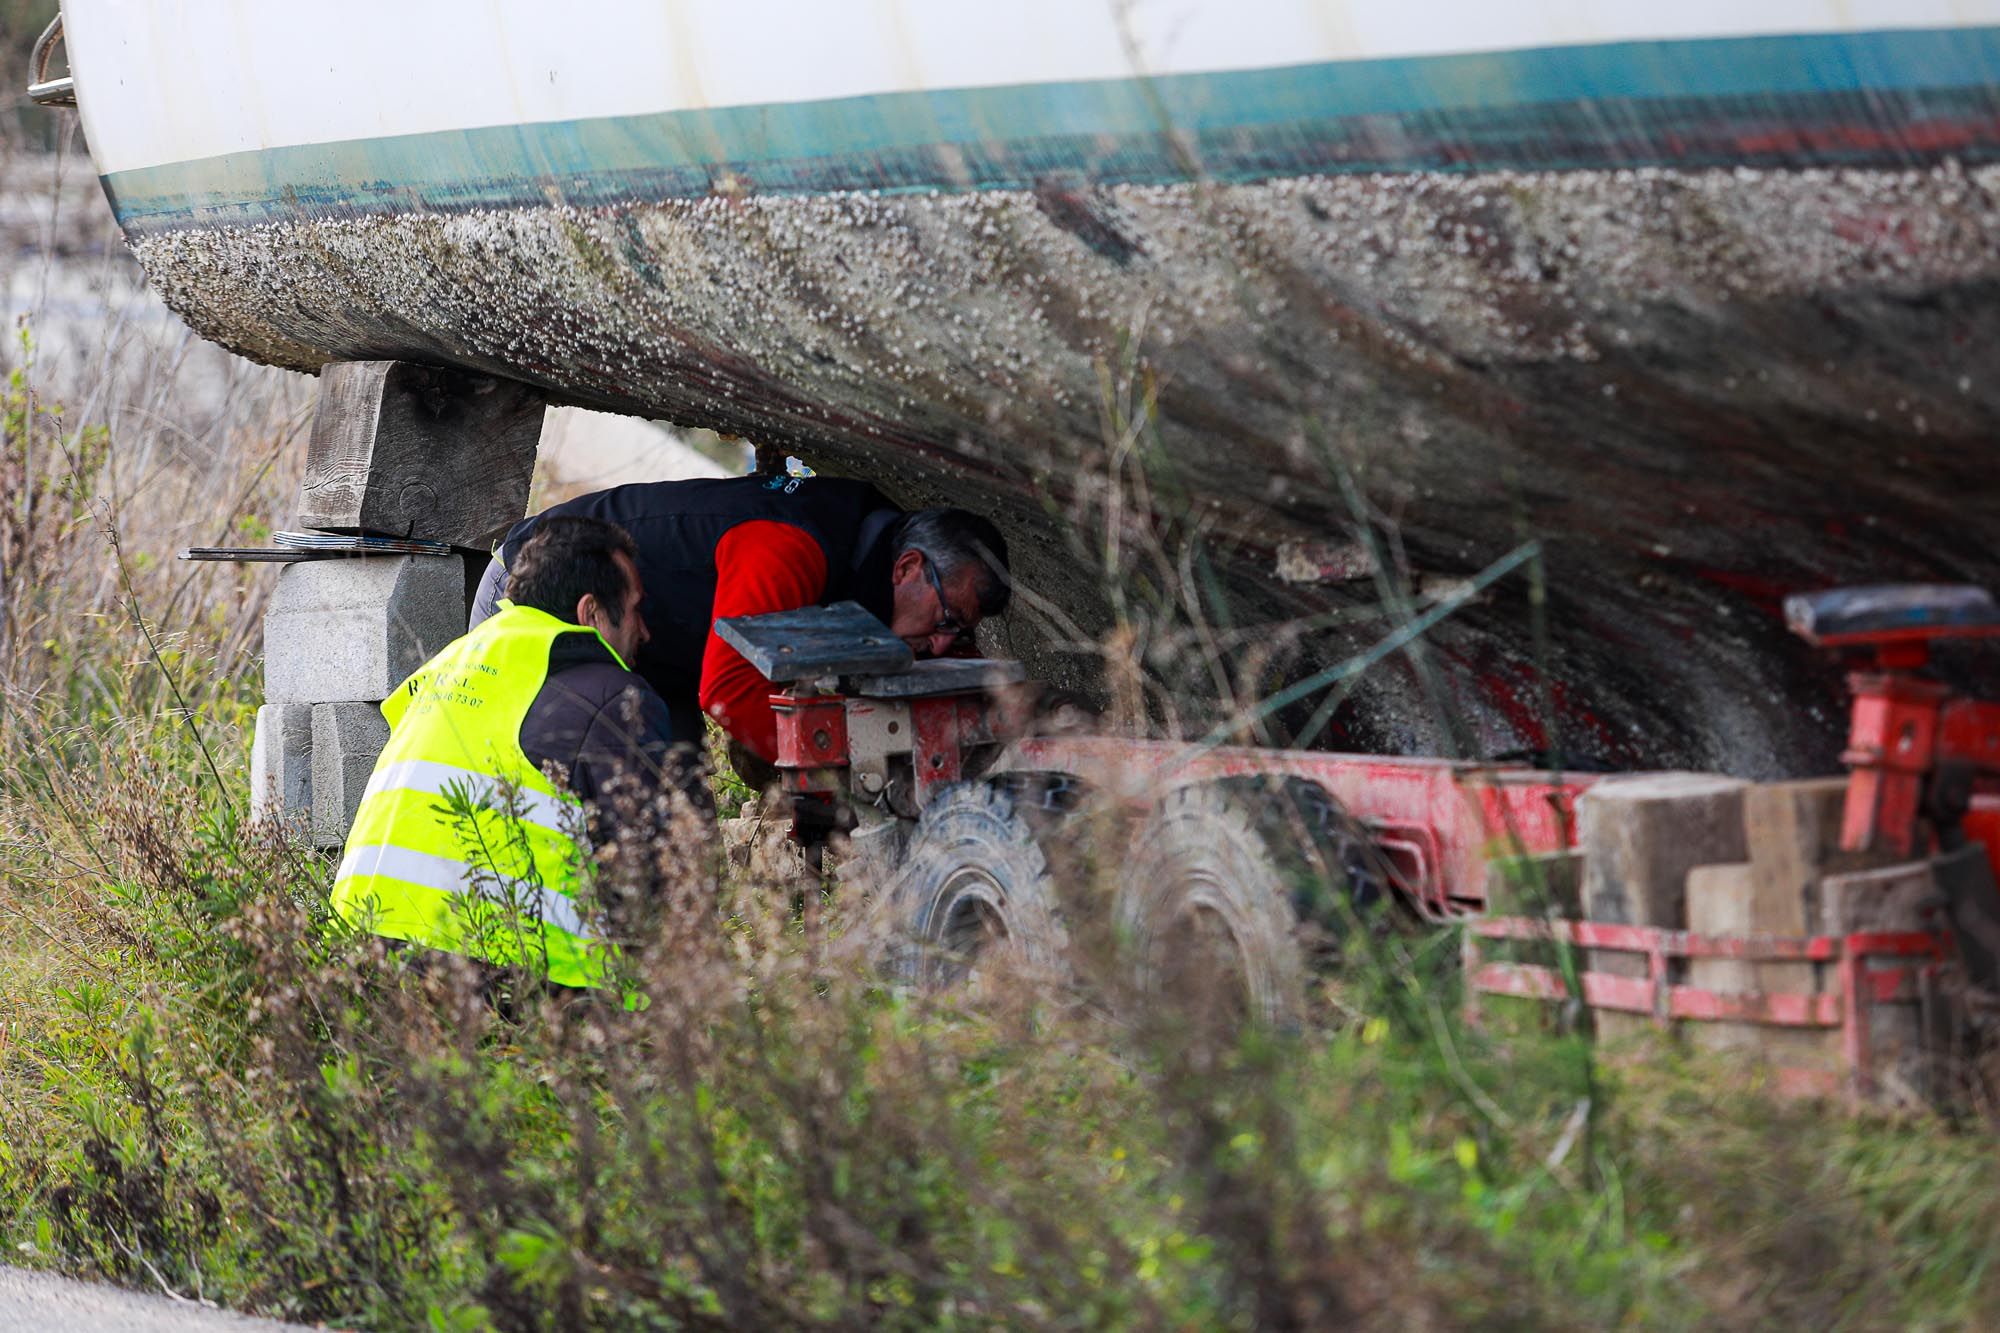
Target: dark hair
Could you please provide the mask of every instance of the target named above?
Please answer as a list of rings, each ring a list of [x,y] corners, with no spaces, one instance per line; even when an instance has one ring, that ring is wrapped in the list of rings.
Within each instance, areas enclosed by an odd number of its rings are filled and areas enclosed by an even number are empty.
[[[914,549],[931,559],[941,579],[950,582],[961,570],[970,569],[975,573],[975,589],[981,617],[1004,614],[1011,597],[1007,543],[996,525],[983,516],[958,508],[927,508],[905,516],[896,535],[896,553]]]
[[[629,577],[614,558],[621,553],[636,562],[638,548],[624,528],[596,518],[571,515],[553,515],[542,518],[516,553],[507,575],[505,595],[517,605],[532,607],[573,624],[580,599],[587,594],[594,596],[614,627],[621,624]]]

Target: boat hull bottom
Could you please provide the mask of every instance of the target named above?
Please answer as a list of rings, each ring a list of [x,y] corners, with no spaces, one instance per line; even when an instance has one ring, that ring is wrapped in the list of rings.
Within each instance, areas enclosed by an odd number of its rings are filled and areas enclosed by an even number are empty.
[[[1012,644],[1058,680],[1103,689],[1106,677],[1073,640],[1101,635],[1119,619],[1101,574],[1137,578],[1135,606],[1170,591],[1206,624],[1136,643],[1195,696],[1192,727],[1365,649],[1530,538],[1546,547],[1546,601],[1536,606],[1525,571],[1485,588],[1428,634],[1422,660],[1392,655],[1323,720],[1317,694],[1280,713],[1269,736],[1333,746],[1436,753],[1558,749],[1619,765],[1688,765],[1760,776],[1831,768],[1839,751],[1839,681],[1777,619],[1783,593],[1844,582],[1931,579],[2000,583],[2000,377],[2000,170],[1946,165],[1912,170],[1636,171],[1318,176],[1251,184],[1099,187],[1061,176],[1032,191],[773,197],[733,189],[698,200],[377,215],[154,231],[132,239],[153,284],[197,330],[255,359],[310,371],[329,361],[396,357],[457,364],[531,382],[568,401],[723,430],[786,447],[825,469],[871,476],[906,504],[953,502],[993,512],[1013,533],[1023,580],[1049,606],[1020,614]],[[1357,555],[1373,545],[1410,603],[1389,607]],[[1324,582],[1286,582],[1303,545],[1335,555]],[[1356,617],[1312,632],[1246,628],[1332,613]],[[1194,534],[1212,571],[1175,558]]]

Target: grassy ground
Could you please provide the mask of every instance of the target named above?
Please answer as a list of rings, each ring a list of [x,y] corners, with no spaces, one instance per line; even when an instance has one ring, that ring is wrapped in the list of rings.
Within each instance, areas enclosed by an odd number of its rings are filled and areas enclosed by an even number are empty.
[[[0,1244],[9,1258],[273,1313],[376,1328],[923,1327],[2000,1327],[2000,1154],[1987,1127],[1777,1103],[1735,1070],[1655,1047],[1612,1069],[1575,1036],[1465,1026],[1448,937],[1358,934],[1307,1032],[1238,1036],[1204,1021],[1203,1003],[1137,1003],[1086,948],[1072,985],[923,996],[886,988],[865,964],[843,900],[800,914],[788,892],[691,873],[691,844],[671,838],[624,847],[598,886],[607,903],[650,900],[630,981],[647,1007],[550,998],[526,984],[501,1016],[450,969],[418,971],[326,919],[324,860],[242,820],[247,722],[257,699],[256,624],[269,575],[164,561],[189,514],[254,534],[287,508],[298,404],[282,394],[245,404],[211,450],[175,450],[135,412],[99,426],[57,414],[19,373],[6,389],[0,530],[6,575],[0,812]]]

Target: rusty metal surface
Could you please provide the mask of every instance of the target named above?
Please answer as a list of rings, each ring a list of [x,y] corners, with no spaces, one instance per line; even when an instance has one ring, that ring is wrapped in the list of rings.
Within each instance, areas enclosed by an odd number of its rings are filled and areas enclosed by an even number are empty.
[[[794,770],[820,770],[847,766],[849,759],[844,697],[835,694],[807,695],[784,693],[771,695],[771,705],[776,721],[777,753],[776,762],[780,768]]]

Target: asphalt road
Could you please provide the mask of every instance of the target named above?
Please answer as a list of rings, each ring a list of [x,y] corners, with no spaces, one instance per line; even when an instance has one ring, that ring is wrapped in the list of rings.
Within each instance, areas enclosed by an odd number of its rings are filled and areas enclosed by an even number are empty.
[[[299,1329],[305,1327],[258,1319],[175,1301],[163,1295],[148,1295],[0,1266],[0,1333],[102,1333],[112,1329],[124,1333],[269,1333],[274,1330]]]

